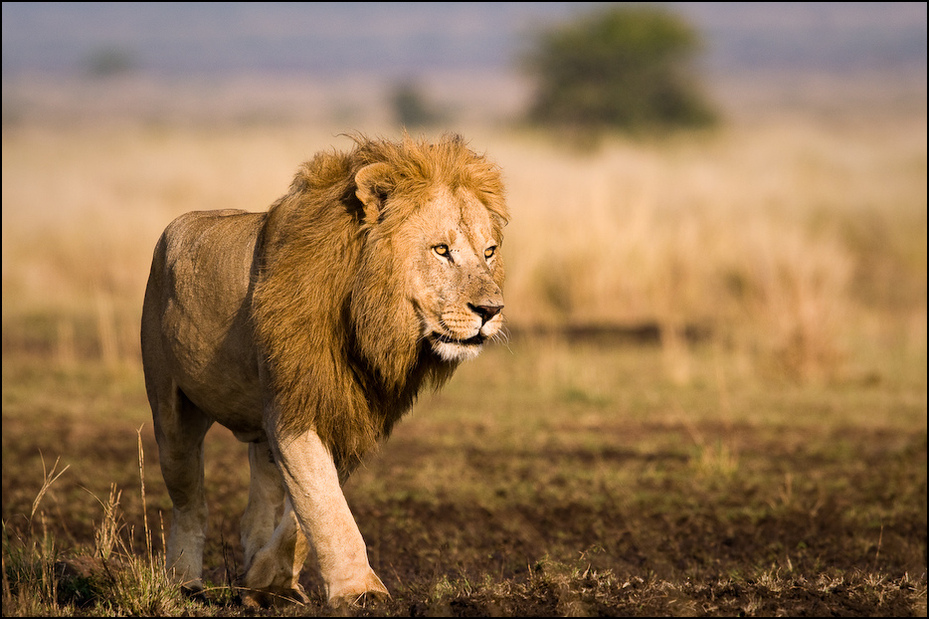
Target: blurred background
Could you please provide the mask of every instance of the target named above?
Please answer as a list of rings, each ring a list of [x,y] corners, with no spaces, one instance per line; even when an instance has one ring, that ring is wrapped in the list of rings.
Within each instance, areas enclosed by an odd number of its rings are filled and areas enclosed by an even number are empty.
[[[343,131],[397,138],[404,127],[414,136],[459,131],[503,168],[513,217],[503,250],[508,266],[507,305],[511,337],[553,334],[604,341],[656,343],[667,352],[667,375],[680,382],[692,379],[692,349],[709,342],[730,354],[744,373],[804,380],[879,379],[889,363],[874,351],[891,349],[899,363],[926,362],[926,109],[927,19],[925,3],[229,3],[3,3],[3,352],[41,355],[65,365],[88,359],[137,362],[138,318],[152,248],[163,227],[182,211],[218,208],[264,209],[286,190],[296,166],[321,148],[351,148]]]
[[[430,139],[455,130],[502,169],[511,216],[502,245],[508,338],[465,365],[439,393],[423,393],[410,422],[399,425],[370,468],[362,466],[345,489],[377,570],[393,593],[390,615],[926,615],[927,197],[927,3],[444,3],[2,3],[2,285],[4,616],[242,614],[235,588],[209,586],[209,604],[178,607],[146,539],[171,509],[159,472],[139,351],[141,305],[155,242],[171,220],[187,211],[226,208],[263,211],[287,191],[298,165],[323,149],[352,149],[347,131],[398,140],[404,131]],[[206,439],[211,531],[206,548],[207,582],[232,584],[243,557],[236,543],[248,476],[241,444],[220,430]],[[131,578],[65,576],[58,558],[106,558],[120,536],[130,537],[110,565]],[[304,578],[315,605],[299,612],[323,612],[321,581]],[[146,548],[153,578],[140,577],[132,559]]]
[[[397,120],[397,93],[412,90],[443,122],[514,120],[527,111],[540,76],[524,62],[547,32],[590,15],[601,15],[624,3],[547,2],[543,3],[13,3],[3,6],[3,121],[10,122],[49,112],[62,120],[118,113],[151,120],[174,118],[253,121],[314,120],[337,126]],[[732,93],[774,96],[793,102],[821,94],[810,81],[814,76],[830,84],[854,82],[870,79],[905,80],[926,81],[926,8],[920,3],[705,3],[646,4],[667,13],[695,32],[698,43],[693,58],[700,80],[728,110],[745,102]]]

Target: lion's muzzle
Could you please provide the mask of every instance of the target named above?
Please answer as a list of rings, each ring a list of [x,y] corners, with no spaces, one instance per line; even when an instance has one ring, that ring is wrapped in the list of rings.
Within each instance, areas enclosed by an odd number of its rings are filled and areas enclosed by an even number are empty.
[[[472,359],[480,353],[485,342],[496,335],[502,327],[503,320],[502,313],[503,305],[499,303],[489,304],[478,304],[466,303],[467,309],[461,308],[449,310],[443,312],[437,328],[431,329],[426,336],[432,346],[433,351],[446,361],[460,361]]]

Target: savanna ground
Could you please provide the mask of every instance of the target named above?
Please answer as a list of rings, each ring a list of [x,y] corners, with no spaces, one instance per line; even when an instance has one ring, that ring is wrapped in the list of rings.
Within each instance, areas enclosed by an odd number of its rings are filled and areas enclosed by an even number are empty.
[[[350,611],[359,615],[926,615],[926,109],[924,84],[915,96],[738,116],[713,133],[656,140],[609,139],[594,152],[575,152],[534,134],[476,127],[465,135],[504,168],[512,214],[505,245],[509,339],[463,367],[442,392],[425,394],[382,449],[348,482],[345,490],[377,571],[393,595],[389,601]],[[5,116],[3,135],[3,615],[214,615],[329,614],[311,563],[304,576],[309,607],[246,608],[236,587],[241,560],[237,523],[246,503],[247,450],[220,427],[208,434],[206,476],[211,513],[205,560],[209,588],[203,598],[183,599],[164,581],[160,555],[171,508],[160,474],[138,355],[138,318],[151,249],[165,224],[182,211],[211,208],[264,209],[285,190],[296,165],[320,148],[349,146],[335,131],[288,121],[188,123],[132,119],[55,123]]]

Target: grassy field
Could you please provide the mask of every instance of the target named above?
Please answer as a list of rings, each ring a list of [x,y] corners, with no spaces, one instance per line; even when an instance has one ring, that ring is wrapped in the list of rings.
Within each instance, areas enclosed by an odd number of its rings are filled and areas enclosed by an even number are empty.
[[[926,615],[926,120],[924,95],[916,107],[802,110],[734,120],[715,133],[648,141],[610,139],[594,152],[577,152],[536,135],[476,127],[465,135],[504,168],[513,218],[503,247],[510,340],[463,367],[442,392],[424,395],[388,441],[345,488],[376,569],[394,597],[357,615]],[[207,437],[207,481],[211,515],[205,562],[210,587],[203,599],[182,599],[164,582],[159,560],[171,506],[160,475],[139,360],[137,323],[153,242],[170,219],[187,210],[217,208],[264,209],[285,190],[298,163],[322,148],[350,144],[315,125],[159,123],[115,120],[98,124],[12,123],[3,130],[3,615],[126,614],[206,615],[327,614],[318,579],[309,565],[304,578],[311,604],[258,610],[243,607],[235,584],[242,560],[237,533],[248,481],[246,448],[220,427]]]

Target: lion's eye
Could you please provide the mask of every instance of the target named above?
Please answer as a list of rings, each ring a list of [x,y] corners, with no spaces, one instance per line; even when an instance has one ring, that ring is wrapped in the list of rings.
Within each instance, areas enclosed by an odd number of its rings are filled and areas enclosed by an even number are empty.
[[[492,246],[484,250],[484,252],[485,258],[489,260],[491,258],[495,255],[496,247],[497,246]]]
[[[449,250],[448,246],[444,244],[440,244],[432,248],[434,252],[438,255],[442,257],[449,257]]]

